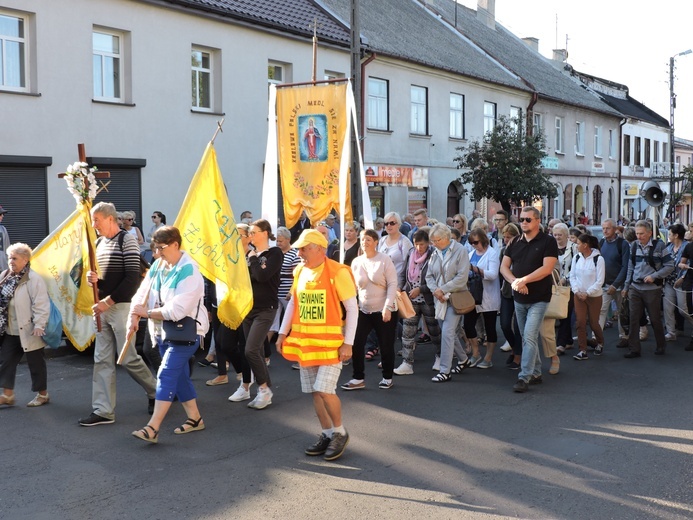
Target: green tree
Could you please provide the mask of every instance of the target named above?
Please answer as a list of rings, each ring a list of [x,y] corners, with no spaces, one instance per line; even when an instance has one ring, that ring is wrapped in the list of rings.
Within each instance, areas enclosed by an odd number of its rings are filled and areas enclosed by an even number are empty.
[[[454,160],[463,171],[459,179],[463,185],[463,193],[469,193],[472,200],[477,201],[487,197],[501,204],[504,210],[510,211],[512,205],[530,204],[538,198],[546,197],[555,198],[558,193],[556,186],[542,169],[542,159],[546,156],[544,135],[540,132],[536,135],[528,135],[524,130],[522,113],[516,118],[500,117],[493,131],[487,133],[482,140],[475,140],[465,146],[456,148],[459,154]]]
[[[678,176],[675,176],[670,180],[682,191],[673,193],[668,209],[667,216],[672,219],[677,205],[679,204],[685,195],[693,195],[693,166],[689,165],[682,168],[681,169]]]

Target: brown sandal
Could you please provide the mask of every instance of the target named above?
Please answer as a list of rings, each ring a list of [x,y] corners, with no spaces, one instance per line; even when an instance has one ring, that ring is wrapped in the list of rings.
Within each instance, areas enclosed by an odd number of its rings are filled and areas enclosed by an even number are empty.
[[[151,425],[147,424],[142,429],[132,432],[133,436],[146,442],[153,443],[158,443],[158,430],[154,429]],[[154,434],[152,436],[147,429],[151,430]]]
[[[174,429],[174,434],[184,434],[196,431],[206,429],[201,417],[196,421],[190,418],[188,418],[184,424]]]

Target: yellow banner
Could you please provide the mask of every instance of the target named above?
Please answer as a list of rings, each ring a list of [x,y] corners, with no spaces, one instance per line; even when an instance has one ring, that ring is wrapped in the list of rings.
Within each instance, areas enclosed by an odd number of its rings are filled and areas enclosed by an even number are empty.
[[[95,336],[95,329],[91,308],[95,303],[92,289],[87,282],[86,274],[89,269],[89,242],[94,246],[96,238],[91,222],[89,205],[84,204],[79,207],[54,231],[37,246],[32,255],[31,266],[46,282],[49,295],[62,314],[63,322],[63,330],[72,344],[81,351],[87,348]]]
[[[251,281],[240,236],[237,230],[236,223],[226,192],[226,188],[217,163],[216,153],[213,144],[209,142],[192,181],[174,225],[180,230],[183,239],[182,248],[198,263],[201,273],[207,278],[216,283],[219,294],[227,293],[218,306],[218,316],[221,322],[233,329],[238,328],[253,306]],[[227,287],[219,287],[220,283]]]
[[[290,228],[297,223],[304,209],[310,221],[314,224],[325,219],[332,209],[339,211],[339,188],[340,164],[345,134],[348,130],[346,112],[346,83],[324,85],[277,88],[277,127],[279,160],[286,226]],[[352,220],[350,200],[346,200],[347,211],[346,220]],[[341,175],[349,175],[345,170]]]

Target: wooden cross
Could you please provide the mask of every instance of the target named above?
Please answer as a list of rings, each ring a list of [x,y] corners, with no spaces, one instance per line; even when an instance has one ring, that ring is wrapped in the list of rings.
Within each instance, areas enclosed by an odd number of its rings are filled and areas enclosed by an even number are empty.
[[[95,271],[96,260],[94,246],[91,241],[87,240],[89,253],[89,271]],[[85,147],[83,143],[78,143],[78,149],[79,161],[83,163],[87,163],[86,156]],[[106,171],[95,171],[94,174],[95,178],[99,179],[110,178],[110,172]],[[97,283],[92,284],[94,303],[96,304],[99,300]],[[95,320],[98,332],[101,332],[101,321],[99,316],[95,316]],[[88,193],[89,185],[88,180],[85,178],[85,187]],[[58,178],[64,178],[67,173],[62,173],[58,174]],[[103,184],[101,189],[105,189],[110,182]],[[89,221],[85,225],[90,226]]]

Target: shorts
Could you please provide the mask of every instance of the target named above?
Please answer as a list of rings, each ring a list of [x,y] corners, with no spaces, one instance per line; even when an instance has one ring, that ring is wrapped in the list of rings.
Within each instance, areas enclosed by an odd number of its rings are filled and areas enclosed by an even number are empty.
[[[342,362],[330,365],[310,366],[301,366],[300,370],[301,388],[303,393],[310,393],[319,392],[327,394],[336,394],[336,389],[339,378],[341,374],[342,366]]]

